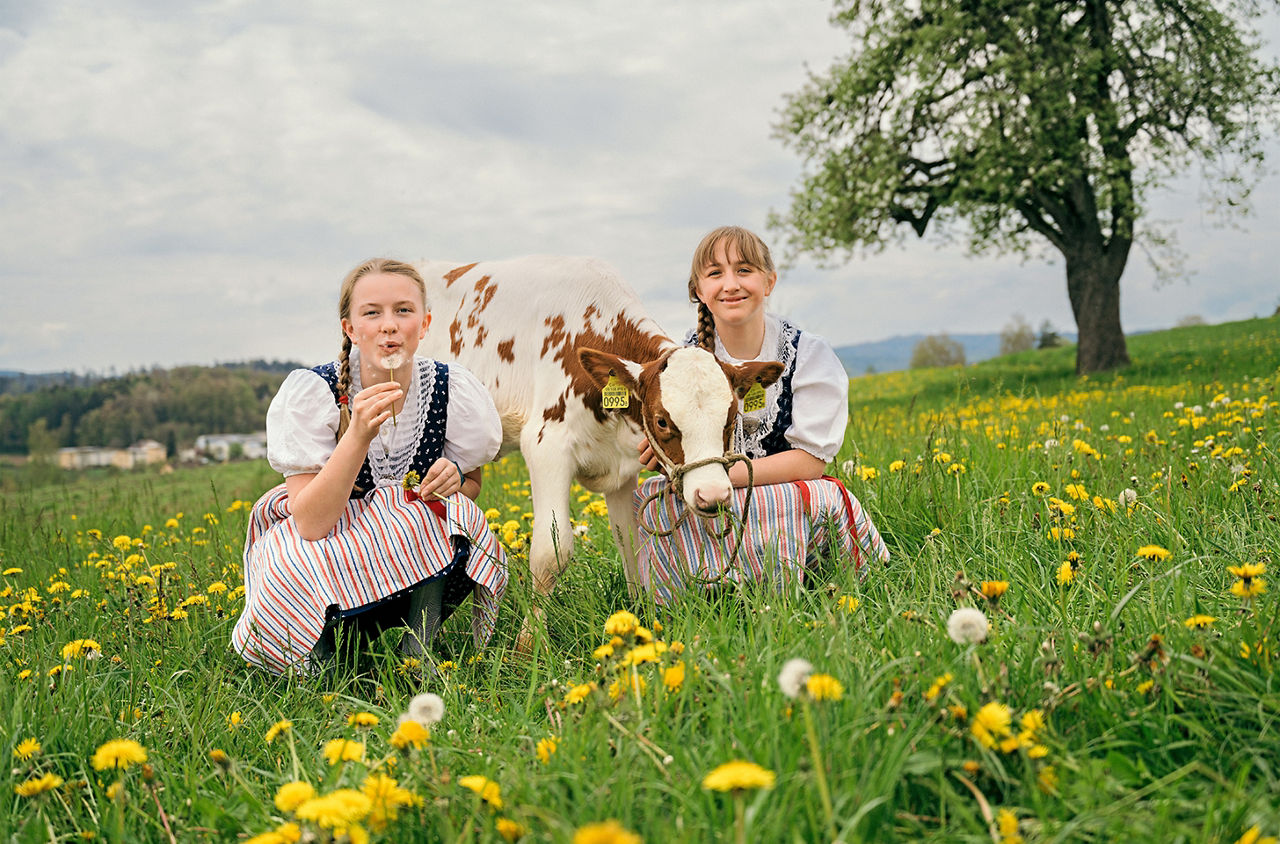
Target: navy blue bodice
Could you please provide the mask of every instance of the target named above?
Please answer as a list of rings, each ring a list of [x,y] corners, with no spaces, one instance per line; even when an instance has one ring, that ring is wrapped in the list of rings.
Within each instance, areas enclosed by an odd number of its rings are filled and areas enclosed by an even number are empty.
[[[434,366],[434,378],[430,396],[420,396],[419,403],[426,417],[418,447],[409,468],[423,477],[431,465],[443,455],[448,408],[448,366],[437,361],[426,361],[426,365]],[[369,459],[367,455],[356,478],[349,498],[359,498],[372,490],[375,484]],[[311,369],[325,380],[334,396],[335,401],[339,403],[337,365],[335,361]],[[419,378],[420,374],[415,366],[415,378]]]

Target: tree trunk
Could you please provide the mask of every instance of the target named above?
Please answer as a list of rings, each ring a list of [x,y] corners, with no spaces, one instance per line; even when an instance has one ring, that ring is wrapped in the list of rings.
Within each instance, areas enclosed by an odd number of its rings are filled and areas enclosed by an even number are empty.
[[[1066,263],[1069,296],[1078,332],[1076,371],[1077,375],[1111,370],[1130,363],[1125,338],[1120,319],[1120,281],[1128,251],[1126,243],[1119,255],[1105,248],[1090,249],[1083,255],[1069,256]]]

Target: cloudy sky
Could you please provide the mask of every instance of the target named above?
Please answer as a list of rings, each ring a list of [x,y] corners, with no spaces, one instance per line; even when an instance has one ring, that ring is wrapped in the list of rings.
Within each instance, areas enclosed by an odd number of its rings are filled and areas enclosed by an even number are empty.
[[[730,221],[763,231],[768,211],[784,208],[801,166],[772,134],[784,96],[845,51],[847,36],[829,25],[825,0],[658,0],[636,3],[575,0],[535,3],[392,2],[84,2],[0,0],[0,280],[5,318],[0,324],[0,369],[93,371],[264,358],[320,362],[337,353],[336,289],[347,269],[371,255],[468,261],[533,253],[590,254],[614,262],[668,331],[684,331],[694,319],[684,294],[690,253],[705,230]],[[965,256],[963,250],[931,236],[827,270],[805,261],[785,271],[771,306],[839,345],[910,333],[998,331],[1015,312],[1072,329],[1061,264]],[[1280,178],[1272,174],[1259,186],[1252,216],[1225,230],[1198,200],[1204,186],[1193,173],[1154,198],[1152,215],[1178,232],[1188,277],[1159,288],[1137,251],[1122,285],[1125,329],[1163,328],[1192,313],[1214,322],[1270,314],[1280,303],[1280,203],[1273,202]],[[1266,28],[1272,56],[1280,30],[1271,19]],[[1270,161],[1280,167],[1280,144],[1270,144]]]

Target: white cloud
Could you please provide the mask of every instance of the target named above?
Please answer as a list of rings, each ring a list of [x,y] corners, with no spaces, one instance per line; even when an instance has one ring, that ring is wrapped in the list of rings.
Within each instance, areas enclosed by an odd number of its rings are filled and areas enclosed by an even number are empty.
[[[816,0],[609,4],[576,0],[538,4],[395,3],[306,5],[228,1],[191,5],[50,3],[7,7],[0,33],[0,225],[8,248],[0,256],[0,286],[12,317],[0,338],[0,369],[94,369],[268,357],[318,361],[336,350],[334,297],[344,271],[370,254],[470,260],[537,252],[599,255],[618,265],[662,324],[679,332],[693,321],[684,291],[689,255],[703,231],[728,221],[762,230],[767,212],[784,206],[800,165],[772,134],[782,98],[843,51],[846,36],[827,25],[830,4]],[[899,247],[828,270],[804,260],[784,274],[773,305],[839,345],[913,331],[998,331],[1013,311],[1071,326],[1061,266],[994,258],[967,259],[958,248],[912,239]],[[1197,276],[1156,292],[1135,253],[1122,298],[1127,328],[1154,327],[1194,311],[1213,321],[1268,312],[1275,306],[1274,279],[1276,213],[1264,202],[1244,233],[1205,228],[1191,181],[1164,198]],[[1275,192],[1273,176],[1258,195]]]

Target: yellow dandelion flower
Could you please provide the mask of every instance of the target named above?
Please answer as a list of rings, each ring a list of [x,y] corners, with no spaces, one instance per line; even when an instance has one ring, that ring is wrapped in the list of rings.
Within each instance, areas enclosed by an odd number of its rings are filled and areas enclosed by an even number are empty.
[[[1033,759],[1039,759],[1044,758],[1049,754],[1049,749],[1045,745],[1039,744],[1035,744],[1028,749],[1028,756]]]
[[[323,828],[337,829],[351,826],[364,819],[372,809],[372,801],[364,794],[354,789],[346,788],[307,800],[296,808],[295,813],[299,820],[310,821]]]
[[[1020,719],[1020,724],[1022,729],[1030,733],[1034,733],[1044,729],[1046,725],[1043,710],[1037,708],[1028,710]]]
[[[678,691],[682,686],[685,680],[686,674],[686,666],[684,661],[680,660],[665,669],[663,673],[663,684],[665,688],[672,692]]]
[[[593,651],[593,658],[597,660],[603,660],[614,655],[614,645],[606,643]]]
[[[879,471],[873,467],[861,467],[859,470],[859,477],[863,482],[874,480],[879,477]]]
[[[943,690],[953,680],[953,676],[949,671],[936,678],[924,694],[925,699],[931,702],[937,699]]]
[[[22,761],[28,761],[38,754],[42,748],[40,742],[34,738],[27,738],[20,742],[13,750],[13,756]]]
[[[1058,569],[1056,578],[1059,585],[1069,585],[1074,582],[1076,575],[1076,566],[1069,561],[1064,561]]]
[[[316,791],[310,783],[303,781],[293,781],[280,786],[274,798],[274,804],[282,812],[291,813],[304,803],[316,797]]]
[[[1058,776],[1055,768],[1051,765],[1047,765],[1042,768],[1037,777],[1038,787],[1047,794],[1053,794],[1057,792]]]
[[[1261,828],[1257,825],[1253,825],[1237,840],[1236,844],[1277,844],[1278,839],[1274,836],[1261,837]]]
[[[1067,494],[1073,499],[1078,501],[1088,499],[1088,494],[1085,488],[1082,484],[1067,484],[1064,489]]]
[[[494,810],[500,810],[503,805],[499,785],[486,777],[478,775],[459,777],[458,784],[476,793],[487,804]]]
[[[620,678],[611,683],[607,691],[612,701],[620,700],[629,691],[637,695],[642,695],[647,687],[647,682],[644,677],[634,671],[629,673],[629,683]]]
[[[904,460],[899,459],[893,461],[889,464],[888,469],[891,473],[901,472],[905,468],[906,464]]]
[[[578,703],[585,699],[589,694],[597,688],[596,683],[588,683],[575,686],[571,688],[564,698],[564,703],[570,705]]]
[[[1248,563],[1238,566],[1228,566],[1228,572],[1240,579],[1250,579],[1266,573],[1266,567],[1265,563]]]
[[[1136,555],[1151,562],[1161,562],[1168,559],[1172,556],[1171,552],[1161,546],[1155,545],[1144,545],[1137,550]]]
[[[126,535],[117,535],[112,541],[112,545],[118,550],[125,551],[132,547],[133,539]]]
[[[576,830],[571,844],[642,844],[641,837],[621,826],[618,821],[610,819],[604,822],[585,825]]]
[[[59,776],[52,773],[47,773],[39,777],[29,779],[14,786],[15,794],[22,797],[30,797],[61,787],[65,781]]]
[[[233,728],[241,726],[243,724],[244,720],[241,712],[237,710],[232,712],[228,717],[228,725]]]
[[[359,761],[363,759],[365,748],[363,743],[340,738],[326,742],[323,748],[323,755],[331,766],[346,761]]]
[[[398,750],[404,751],[411,747],[415,749],[422,749],[429,740],[430,734],[425,726],[412,719],[406,719],[401,721],[389,739],[390,743]]]
[[[837,600],[837,607],[850,613],[856,611],[860,605],[859,599],[850,595],[841,595]]]
[[[281,720],[271,726],[264,735],[264,739],[266,743],[271,744],[280,734],[289,730],[293,727],[293,722],[288,720]]]
[[[1052,487],[1046,482],[1040,481],[1033,484],[1032,491],[1036,496],[1043,496],[1049,493]]]
[[[79,658],[80,657],[91,658],[101,653],[101,645],[96,641],[92,639],[78,639],[70,642],[62,648],[62,653],[63,659]]]
[[[610,615],[605,624],[604,631],[606,635],[615,636],[626,635],[633,632],[639,625],[639,620],[633,613],[626,611],[620,611]]]
[[[1140,694],[1145,694],[1150,691],[1155,686],[1154,680],[1148,679],[1138,684],[1136,691]]]
[[[734,760],[716,767],[703,778],[702,785],[704,789],[723,792],[762,788],[773,789],[776,779],[775,773],[752,762],[740,760]]]
[[[988,600],[994,602],[1006,594],[1009,588],[1009,581],[983,581],[981,585],[981,591],[984,597]]]
[[[1195,614],[1185,620],[1184,625],[1189,629],[1203,629],[1213,624],[1217,619],[1213,616],[1201,614]]]
[[[984,705],[975,715],[970,730],[983,746],[990,748],[995,747],[997,736],[1001,737],[1009,735],[1012,717],[1010,708],[1006,705],[993,701]]]
[[[111,768],[128,769],[131,765],[145,763],[147,759],[147,752],[140,743],[130,739],[115,739],[105,743],[96,750],[91,759],[91,763],[95,770],[103,770]]]
[[[348,716],[348,725],[362,728],[366,728],[376,726],[380,720],[377,715],[367,712],[357,712]]]
[[[828,700],[841,700],[845,689],[838,680],[829,674],[820,674],[816,673],[810,675],[805,682],[806,689],[810,697],[815,701]]]
[[[550,760],[551,756],[555,754],[558,748],[558,740],[554,737],[547,737],[538,741],[535,748],[536,755],[540,762],[544,764],[548,764]]]
[[[495,828],[501,838],[507,842],[515,842],[528,833],[528,828],[515,821],[504,817],[500,817],[495,820]]]
[[[295,823],[289,822],[273,830],[265,832],[246,840],[243,844],[297,844],[301,839],[301,828]]]
[[[370,827],[377,831],[383,830],[389,821],[394,820],[400,808],[411,806],[418,802],[419,798],[412,792],[400,786],[396,780],[380,772],[368,775],[363,782],[361,792],[370,799],[372,806],[368,819]]]
[[[1007,809],[1000,809],[997,815],[997,827],[1000,836],[999,840],[1000,844],[1023,844],[1024,838],[1018,833],[1019,823],[1015,814]]]

